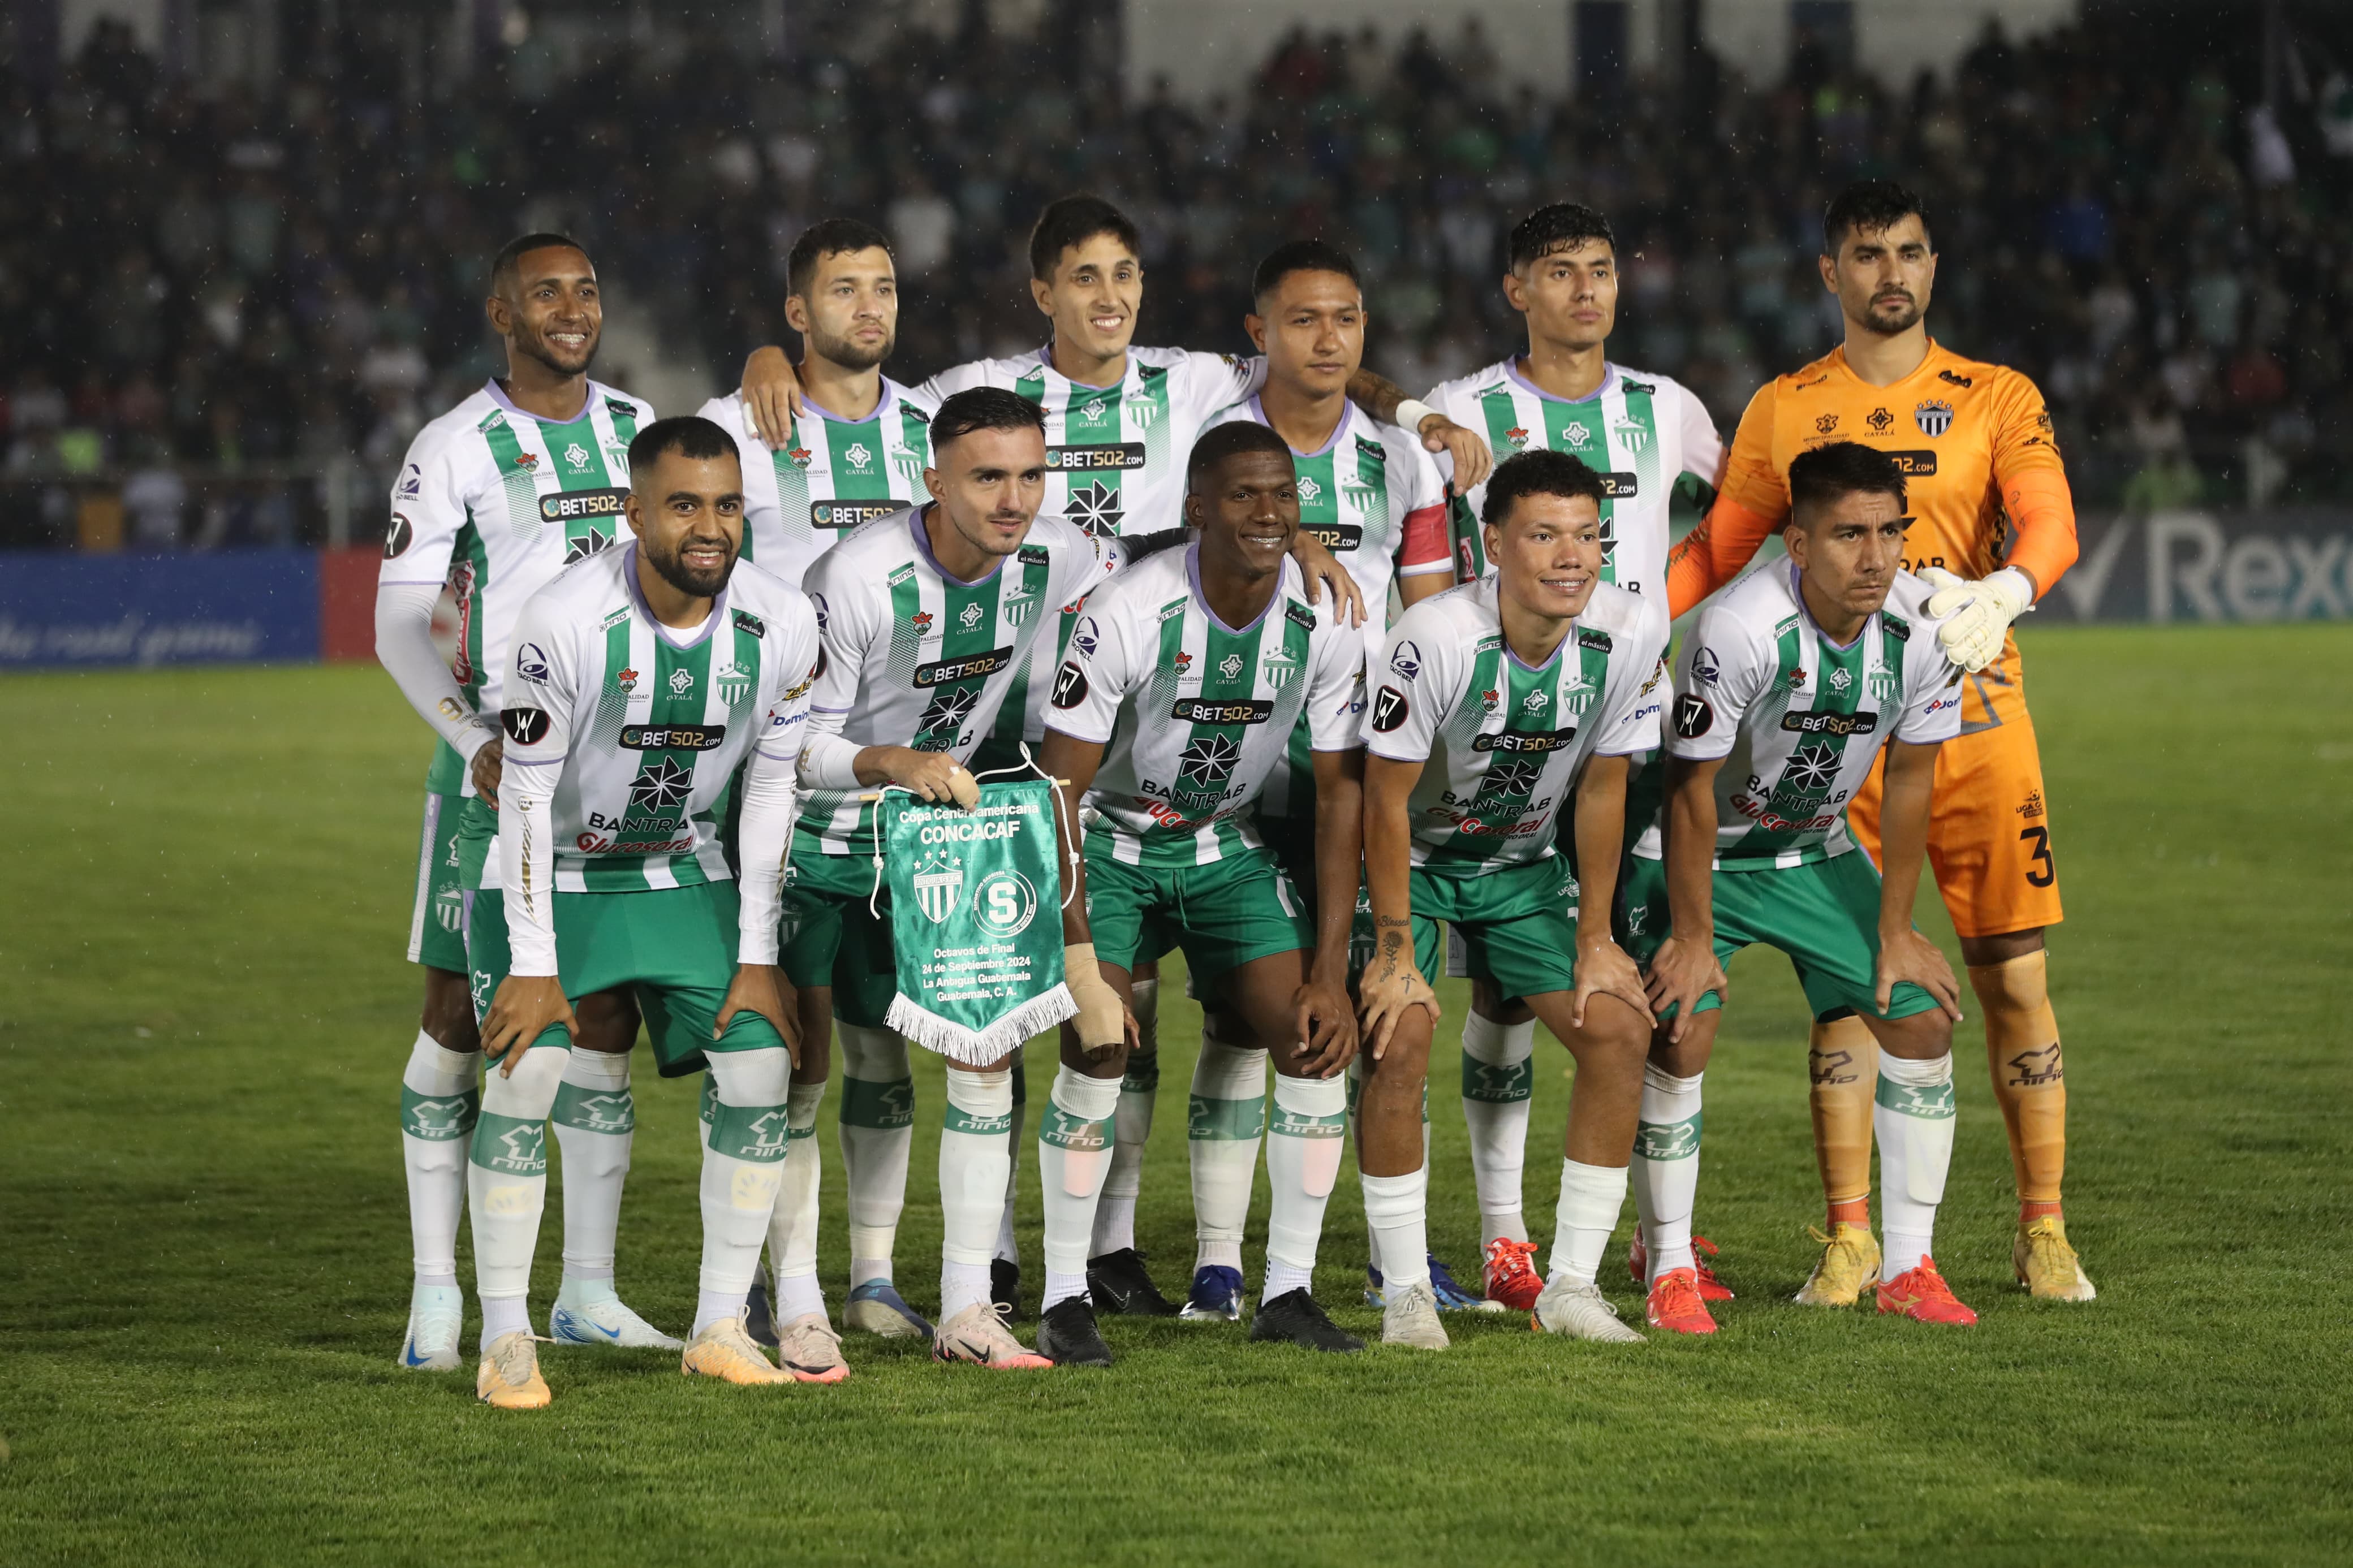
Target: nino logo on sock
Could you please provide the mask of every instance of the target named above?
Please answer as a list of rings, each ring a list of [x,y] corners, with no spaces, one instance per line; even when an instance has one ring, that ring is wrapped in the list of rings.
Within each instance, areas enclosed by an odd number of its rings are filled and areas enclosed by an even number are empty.
[[[2041,1087],[2061,1081],[2063,1078],[2060,1044],[2054,1041],[2048,1047],[2021,1053],[2008,1060],[2012,1075],[2009,1080],[2011,1087]]]
[[[1956,1113],[1953,1088],[1949,1082],[1927,1086],[1899,1085],[1883,1075],[1878,1079],[1875,1098],[1879,1105],[1905,1115],[1932,1120],[1951,1119]]]
[[[1653,1161],[1672,1161],[1693,1157],[1697,1153],[1701,1143],[1702,1117],[1696,1115],[1684,1121],[1670,1124],[1639,1123],[1635,1150],[1636,1156]]]

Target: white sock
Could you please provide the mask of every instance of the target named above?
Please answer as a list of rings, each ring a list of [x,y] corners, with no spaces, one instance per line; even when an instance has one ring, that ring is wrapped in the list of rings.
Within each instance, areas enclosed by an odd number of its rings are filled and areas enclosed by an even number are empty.
[[[1161,1071],[1155,1051],[1129,1057],[1113,1120],[1113,1142],[1111,1159],[1095,1216],[1090,1256],[1099,1256],[1134,1246],[1134,1225],[1145,1147],[1151,1129]],[[1150,982],[1153,990],[1156,993],[1157,982]]]
[[[1548,1278],[1593,1284],[1604,1252],[1623,1207],[1629,1184],[1628,1169],[1592,1166],[1564,1159],[1555,1240]]]
[[[1010,1128],[1008,1138],[1008,1173],[995,1258],[1019,1267],[1019,1251],[1015,1222],[1022,1146],[1022,1131],[1026,1110],[1026,1070],[1020,1056],[1017,1055],[1011,1068],[1012,1100]]]
[[[1213,1016],[1206,1019],[1188,1102],[1188,1156],[1197,1228],[1197,1267],[1241,1268],[1241,1244],[1250,1209],[1260,1143],[1265,1127],[1268,1052],[1232,1046],[1215,1037]]]
[[[872,1279],[891,1279],[896,1228],[903,1205],[913,1125],[913,1089],[905,1043],[894,1031],[836,1022],[842,1059],[843,1092],[839,1135],[847,1180],[852,1289]]]
[[[705,1139],[700,1184],[703,1234],[697,1312],[691,1332],[699,1335],[713,1322],[739,1314],[757,1269],[761,1247],[768,1232],[790,1144],[789,1056],[781,1047],[710,1054],[708,1062],[718,1090],[711,1129]]]
[[[1906,1060],[1881,1051],[1873,1121],[1879,1149],[1883,1239],[1882,1279],[1893,1279],[1916,1266],[1931,1252],[1936,1215],[1945,1186],[1954,1140],[1956,1115],[1950,1052],[1931,1060]]]
[[[480,1117],[471,1141],[467,1176],[477,1271],[477,1292],[485,1310],[484,1346],[492,1341],[491,1325],[501,1323],[500,1333],[514,1331],[517,1316],[526,1329],[528,1285],[546,1189],[545,1121],[557,1093],[569,1053],[567,1048],[543,1047],[526,1049],[511,1077],[491,1070],[486,1081]],[[492,1311],[493,1300],[511,1304]]]
[[[1427,1226],[1428,1163],[1408,1174],[1385,1176],[1361,1175],[1373,1261],[1381,1273],[1386,1291],[1429,1282]]]
[[[767,1244],[774,1278],[776,1321],[782,1322],[824,1308],[817,1276],[821,1158],[814,1137],[816,1118],[826,1089],[825,1083],[790,1084],[786,1098],[789,1140],[777,1197],[768,1228]]]
[[[1468,1011],[1462,1026],[1461,1095],[1481,1216],[1482,1247],[1499,1237],[1523,1243],[1528,1238],[1522,1208],[1525,1152],[1535,1075],[1533,1064],[1534,1020],[1506,1025]]]
[[[1043,1250],[1048,1274],[1040,1310],[1084,1291],[1084,1271],[1092,1235],[1095,1208],[1109,1165],[1112,1125],[1121,1093],[1121,1079],[1091,1078],[1065,1065],[1059,1070],[1039,1127],[1038,1142],[1044,1214]]]
[[[1702,1073],[1680,1079],[1654,1064],[1646,1064],[1637,1132],[1630,1163],[1631,1184],[1648,1258],[1649,1284],[1667,1270],[1696,1267],[1691,1242],[1702,1133]]]
[[[972,1304],[988,1301],[988,1271],[1008,1175],[1006,1140],[1011,1125],[1012,1097],[1010,1070],[969,1071],[950,1064],[946,1075],[946,1100],[938,1163],[944,1225],[941,1321],[946,1321]]]
[[[629,1168],[635,1121],[628,1054],[574,1049],[565,1070],[551,1117],[561,1154],[564,1215],[564,1276],[566,1279],[608,1283],[613,1279],[618,1219],[626,1177]]]
[[[448,1051],[420,1028],[402,1078],[401,1113],[415,1277],[419,1285],[456,1286],[455,1249],[459,1223],[467,1203],[467,1150],[480,1112],[480,1053]]]
[[[1271,1204],[1262,1300],[1309,1287],[1326,1204],[1336,1179],[1345,1140],[1345,1084],[1342,1079],[1310,1079],[1277,1076],[1273,1096],[1275,1112],[1270,1121],[1267,1152]]]

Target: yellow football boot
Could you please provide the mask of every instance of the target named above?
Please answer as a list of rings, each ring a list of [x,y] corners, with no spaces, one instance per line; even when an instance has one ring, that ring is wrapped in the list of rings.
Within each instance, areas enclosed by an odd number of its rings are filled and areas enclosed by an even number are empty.
[[[2017,1279],[2036,1299],[2080,1302],[2094,1300],[2097,1293],[2067,1238],[2063,1217],[2054,1214],[2020,1224],[2014,1242],[2013,1261]]]
[[[743,1317],[733,1317],[713,1321],[684,1347],[681,1368],[685,1374],[714,1377],[741,1386],[795,1383],[794,1375],[768,1362],[757,1344],[749,1338]]]
[[[498,1409],[533,1409],[547,1406],[552,1401],[552,1393],[539,1372],[533,1338],[528,1332],[515,1331],[501,1336],[485,1348],[478,1366],[478,1399]]]
[[[1799,1304],[1831,1307],[1852,1307],[1857,1303],[1864,1290],[1877,1282],[1882,1260],[1880,1247],[1865,1225],[1843,1221],[1834,1223],[1831,1235],[1809,1226],[1809,1235],[1825,1248],[1806,1283],[1794,1298]]]

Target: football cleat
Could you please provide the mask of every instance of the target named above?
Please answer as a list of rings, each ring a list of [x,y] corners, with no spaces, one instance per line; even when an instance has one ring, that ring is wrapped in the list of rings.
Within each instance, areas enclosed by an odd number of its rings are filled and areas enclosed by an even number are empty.
[[[1831,1307],[1848,1307],[1856,1304],[1864,1289],[1878,1281],[1882,1257],[1880,1247],[1865,1225],[1839,1220],[1829,1235],[1809,1226],[1809,1235],[1824,1248],[1808,1280],[1793,1299],[1800,1304]]]
[[[499,1409],[533,1409],[547,1406],[552,1401],[552,1393],[539,1372],[534,1340],[527,1331],[512,1331],[499,1337],[484,1348],[478,1367],[478,1399]]]
[[[1237,1321],[1240,1316],[1243,1285],[1240,1270],[1226,1266],[1204,1266],[1197,1269],[1188,1297],[1177,1314],[1182,1320]]]
[[[1932,1258],[1924,1255],[1919,1265],[1876,1287],[1877,1310],[1883,1315],[1903,1315],[1920,1321],[1966,1326],[1977,1323],[1976,1313],[1958,1301],[1936,1268]]]
[[[1701,1299],[1709,1301],[1735,1300],[1735,1293],[1723,1283],[1712,1268],[1711,1261],[1719,1253],[1716,1246],[1704,1237],[1694,1236],[1691,1240],[1694,1260],[1694,1268]],[[1629,1268],[1634,1283],[1649,1285],[1647,1247],[1639,1225],[1629,1247]]]
[[[1149,1277],[1144,1255],[1132,1247],[1088,1258],[1086,1271],[1088,1295],[1108,1313],[1153,1317],[1170,1317],[1178,1315],[1178,1306],[1166,1300]]]
[[[1488,1299],[1509,1310],[1533,1311],[1545,1285],[1532,1266],[1537,1245],[1498,1237],[1486,1247],[1483,1266],[1484,1286]]]
[[[1041,1313],[1037,1342],[1038,1352],[1058,1365],[1111,1366],[1114,1359],[1101,1336],[1092,1301],[1084,1295],[1060,1300]]]
[[[2054,1213],[2020,1225],[2014,1242],[2013,1261],[2017,1280],[2037,1299],[2085,1303],[2096,1299],[2096,1291],[2067,1238],[2063,1217]]]
[[[548,1338],[554,1342],[627,1348],[682,1349],[684,1342],[659,1332],[625,1305],[607,1281],[582,1281],[565,1279],[551,1312]]]
[[[414,1286],[406,1335],[397,1364],[411,1370],[439,1371],[458,1370],[462,1364],[459,1344],[463,1318],[463,1294],[456,1286]]]
[[[735,1385],[753,1386],[788,1384],[796,1381],[791,1373],[768,1362],[761,1350],[747,1335],[743,1317],[723,1318],[711,1322],[682,1349],[681,1370],[684,1374],[713,1377]]]
[[[1055,1362],[1020,1344],[1007,1327],[1001,1310],[992,1303],[980,1302],[965,1308],[940,1325],[933,1337],[933,1358],[944,1363],[963,1363],[997,1370],[1025,1370],[1051,1368]]]
[[[1362,1341],[1335,1326],[1305,1289],[1297,1289],[1267,1301],[1261,1301],[1253,1316],[1249,1337],[1254,1342],[1285,1342],[1315,1351],[1340,1353],[1358,1352],[1365,1348]]]
[[[1008,1320],[1018,1320],[1026,1315],[1021,1296],[1021,1269],[1018,1261],[1001,1258],[992,1258],[990,1266],[991,1299]]]
[[[845,1380],[850,1373],[839,1349],[840,1336],[822,1312],[809,1312],[786,1325],[777,1339],[778,1360],[784,1371],[798,1383],[832,1384]]]
[[[1455,1278],[1444,1264],[1432,1254],[1425,1256],[1434,1301],[1439,1311],[1469,1310],[1485,1312],[1501,1312],[1508,1310],[1504,1303],[1493,1300],[1467,1289]]]
[[[1438,1315],[1438,1305],[1434,1291],[1429,1285],[1416,1284],[1390,1292],[1383,1310],[1382,1342],[1435,1351],[1446,1350],[1451,1342]]]
[[[1650,1326],[1688,1335],[1711,1335],[1718,1328],[1701,1294],[1697,1270],[1691,1268],[1675,1268],[1663,1271],[1649,1289],[1644,1311]]]
[[[889,1278],[867,1280],[853,1290],[845,1308],[845,1327],[890,1338],[932,1337],[934,1326],[902,1300]]]
[[[1641,1343],[1644,1337],[1620,1321],[1615,1307],[1603,1297],[1595,1283],[1573,1281],[1562,1275],[1546,1285],[1531,1312],[1531,1327],[1536,1331],[1613,1343]]]

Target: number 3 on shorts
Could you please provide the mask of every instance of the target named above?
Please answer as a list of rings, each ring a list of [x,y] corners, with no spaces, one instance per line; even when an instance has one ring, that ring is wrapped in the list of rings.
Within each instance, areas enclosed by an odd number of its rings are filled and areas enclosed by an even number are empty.
[[[2032,843],[2033,847],[2029,857],[2031,868],[2026,873],[2026,879],[2031,886],[2042,889],[2051,886],[2055,881],[2055,867],[2049,846],[2047,826],[2034,826],[2021,829],[2020,841]]]

